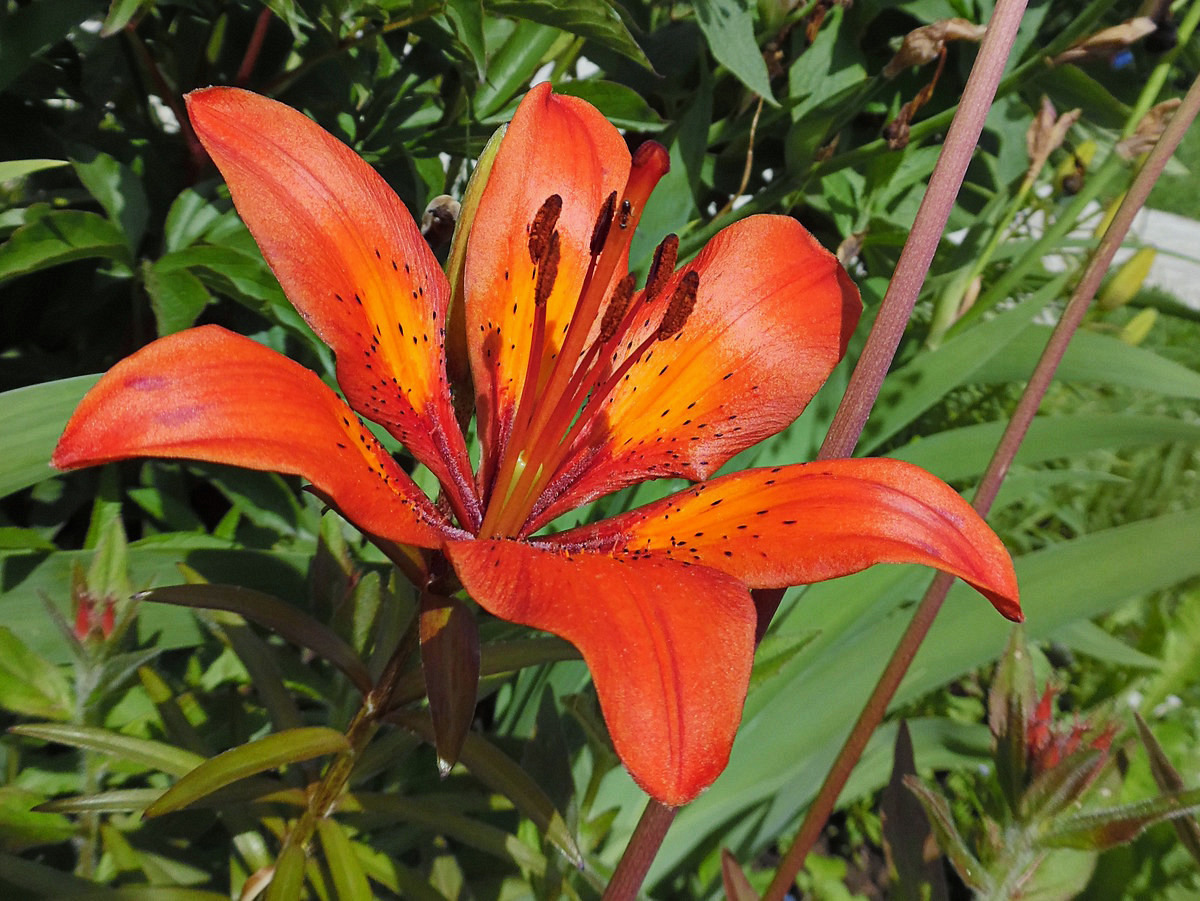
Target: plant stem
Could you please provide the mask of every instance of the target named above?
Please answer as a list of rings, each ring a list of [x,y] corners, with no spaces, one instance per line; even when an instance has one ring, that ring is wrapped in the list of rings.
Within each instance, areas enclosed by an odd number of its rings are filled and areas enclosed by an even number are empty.
[[[626,849],[603,896],[602,901],[631,901],[635,898],[664,838],[667,831],[674,819],[678,809],[667,806],[650,798],[637,825]]]
[[[851,377],[849,386],[818,454],[818,460],[851,456],[897,349],[970,162],[1008,58],[1026,4],[1024,0],[1002,0],[997,4],[937,163],[865,347]]]
[[[235,84],[244,88],[248,83],[262,48],[271,19],[272,13],[269,7],[264,7],[257,18],[245,52],[235,77]]]
[[[416,637],[416,630],[410,627],[392,655],[374,688],[364,697],[363,702],[347,729],[346,736],[349,748],[334,759],[324,773],[319,784],[309,794],[307,807],[288,832],[279,853],[279,859],[292,847],[306,848],[311,840],[320,820],[330,815],[350,778],[354,767],[377,730],[382,719],[391,706],[392,695],[407,662],[412,653]]]
[[[1113,220],[1103,236],[1074,293],[1047,344],[977,490],[973,505],[982,516],[988,511],[1061,360],[1090,303],[1136,215],[1200,107],[1200,78],[1196,80],[1139,172]],[[928,589],[812,805],[791,848],[763,900],[780,901],[796,877],[875,727],[882,718],[903,677],[936,616],[954,578],[940,573]]]

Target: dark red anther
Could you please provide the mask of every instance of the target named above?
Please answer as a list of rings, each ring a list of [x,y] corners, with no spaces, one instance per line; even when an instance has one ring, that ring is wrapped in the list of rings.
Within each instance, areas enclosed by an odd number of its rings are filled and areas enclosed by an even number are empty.
[[[617,194],[614,190],[608,197],[597,218],[590,241],[590,252],[593,257],[598,256],[603,249],[611,226],[616,207]]]
[[[560,257],[560,240],[558,231],[554,231],[550,235],[545,249],[538,264],[535,288],[535,305],[540,306],[545,305],[553,289]]]
[[[529,253],[532,261],[537,264],[546,252],[549,245],[562,208],[562,199],[560,195],[552,194],[543,202],[530,226],[528,244]]]
[[[700,278],[698,272],[691,270],[684,274],[669,302],[667,310],[659,327],[657,337],[659,341],[665,340],[680,332],[695,306]]]
[[[628,308],[633,295],[635,276],[631,273],[625,276],[617,285],[602,318],[598,341],[603,345],[615,336]]]
[[[665,285],[674,271],[677,260],[679,240],[676,234],[670,234],[657,247],[650,267],[644,292],[644,300],[648,302],[654,299]]]

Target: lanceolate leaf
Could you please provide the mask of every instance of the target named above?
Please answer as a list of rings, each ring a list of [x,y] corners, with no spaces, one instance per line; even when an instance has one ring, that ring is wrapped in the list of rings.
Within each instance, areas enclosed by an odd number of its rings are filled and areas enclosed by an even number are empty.
[[[481,736],[469,732],[460,755],[460,762],[478,778],[492,789],[509,798],[520,812],[531,819],[553,844],[559,848],[575,866],[583,866],[582,855],[562,815],[534,779],[510,758]],[[393,712],[389,718],[432,743],[435,738],[432,722],[427,714],[406,710]]]
[[[773,105],[777,105],[771,91],[767,68],[755,39],[753,14],[748,4],[740,0],[699,0],[695,3],[696,17],[717,62],[725,66],[747,87]]]
[[[51,452],[68,418],[83,396],[98,379],[98,375],[85,375],[16,389],[0,394],[0,496],[4,496],[56,475],[49,462]]]
[[[585,37],[638,63],[648,69],[653,68],[613,5],[603,0],[484,0],[486,11],[494,14],[526,19],[559,28],[571,34]]]
[[[73,210],[55,210],[17,230],[6,243],[0,246],[0,284],[8,279],[72,261],[90,258],[104,258],[117,260],[128,264],[130,260],[124,236],[114,223],[95,213]]]
[[[138,599],[195,608],[224,610],[238,614],[277,633],[293,643],[312,651],[344,672],[361,692],[369,691],[372,683],[365,666],[351,647],[338,636],[312,617],[288,603],[268,594],[230,585],[199,584],[170,586],[141,593]]]
[[[304,727],[276,733],[225,752],[205,761],[189,772],[155,802],[146,809],[146,816],[156,816],[180,809],[239,779],[279,767],[346,750],[348,745],[342,732],[323,727]]]
[[[1157,785],[1164,792],[1182,792],[1186,787],[1183,778],[1175,768],[1145,721],[1135,710],[1134,714],[1140,738],[1150,757],[1151,771]],[[1173,824],[1181,842],[1196,861],[1200,864],[1200,825],[1195,816],[1180,816],[1174,820]]]
[[[174,775],[183,775],[196,767],[205,760],[201,756],[163,743],[129,736],[96,727],[81,725],[31,724],[11,727],[9,731],[15,734],[111,755],[120,759]]]
[[[1060,819],[1039,838],[1038,843],[1045,848],[1063,847],[1096,850],[1103,850],[1131,841],[1150,826],[1163,821],[1193,814],[1200,809],[1200,787],[1118,807],[1096,810]]]

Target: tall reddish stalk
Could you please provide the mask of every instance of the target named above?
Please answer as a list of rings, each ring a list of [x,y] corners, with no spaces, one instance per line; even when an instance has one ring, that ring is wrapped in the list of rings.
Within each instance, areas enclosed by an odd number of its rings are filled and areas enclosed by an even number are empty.
[[[982,479],[973,503],[980,515],[986,515],[1073,336],[1138,211],[1143,206],[1154,183],[1200,108],[1200,79],[1196,80],[1134,181],[1111,224],[1105,232],[1063,314],[1053,332]],[[812,804],[799,831],[762,901],[782,901],[797,876],[869,739],[883,717],[901,681],[934,620],[954,579],[939,573],[927,591]]]
[[[865,348],[817,458],[850,457],[892,361],[957,196],[1010,52],[1027,0],[999,0],[925,195]],[[604,901],[624,901],[635,897],[676,813],[651,799],[605,893]],[[782,591],[755,593],[760,606],[760,622],[765,623],[782,597]]]

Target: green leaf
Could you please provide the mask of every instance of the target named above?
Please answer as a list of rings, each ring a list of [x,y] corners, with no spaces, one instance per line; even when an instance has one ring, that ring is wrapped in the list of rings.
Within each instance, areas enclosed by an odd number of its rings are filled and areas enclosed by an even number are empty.
[[[475,66],[478,80],[482,81],[486,78],[487,66],[486,50],[483,27],[484,8],[482,0],[447,0],[446,13],[454,28],[455,35],[467,50]]]
[[[453,811],[448,808],[444,800],[412,798],[391,794],[358,793],[344,800],[343,811],[352,812],[355,803],[360,804],[363,812],[384,815],[390,820],[414,824],[443,835],[538,875],[545,874],[547,862],[543,855],[510,832]]]
[[[143,789],[121,789],[86,795],[49,800],[39,805],[39,809],[50,812],[71,813],[117,813],[140,812],[161,795],[161,789],[145,788]]]
[[[1200,441],[1200,424],[1164,416],[1103,413],[1072,416],[1039,417],[1034,420],[1015,458],[1015,465],[1025,465],[1072,456],[1094,450],[1136,447],[1175,441]],[[993,422],[950,430],[925,437],[892,452],[890,456],[922,466],[947,481],[970,479],[983,472],[1006,425],[1002,422]]]
[[[1130,804],[1087,812],[1059,819],[1037,839],[1037,844],[1044,848],[1074,848],[1086,850],[1104,850],[1130,842],[1151,825],[1195,813],[1200,809],[1200,787]]]
[[[1052,767],[1036,775],[1018,802],[1018,814],[1024,823],[1052,818],[1067,808],[1082,801],[1082,796],[1108,758],[1107,752],[1092,748],[1084,748],[1065,757]]]
[[[142,8],[151,9],[156,0],[113,0],[100,31],[101,36],[106,38],[115,35],[125,27]]]
[[[130,265],[130,258],[124,235],[114,223],[95,213],[73,210],[55,210],[17,229],[0,248],[0,283],[15,277],[76,260],[95,258],[111,259]]]
[[[81,725],[37,724],[22,724],[10,728],[11,733],[44,741],[57,743],[112,756],[123,761],[180,776],[196,768],[205,759],[200,756],[164,743],[130,736],[97,727]]]
[[[484,0],[486,11],[491,14],[523,19],[551,26],[595,42],[653,71],[651,64],[612,4],[603,0]]]
[[[222,610],[235,613],[275,632],[287,640],[310,650],[345,673],[363,694],[372,688],[371,678],[363,662],[346,642],[315,619],[287,602],[268,594],[232,585],[194,584],[172,586],[149,590],[135,596],[140,600],[196,608]]]
[[[522,814],[532,820],[551,842],[562,851],[575,866],[583,867],[583,858],[566,822],[549,797],[533,777],[500,750],[478,734],[468,733],[460,757],[460,762],[486,785],[508,798]],[[435,735],[431,719],[427,713],[400,709],[388,717],[433,744]]]
[[[606,119],[619,128],[643,132],[654,132],[662,130],[667,125],[639,93],[624,85],[601,79],[588,79],[579,81],[565,81],[555,85],[555,92],[584,99],[599,109]]]
[[[1159,789],[1165,792],[1180,792],[1186,788],[1184,780],[1171,762],[1160,744],[1141,715],[1136,710],[1134,714],[1140,738],[1149,755],[1151,772]],[[1181,842],[1193,859],[1200,863],[1200,824],[1194,816],[1180,816],[1174,820],[1173,824]]]
[[[135,253],[144,234],[149,211],[148,200],[140,180],[128,167],[111,156],[91,148],[80,148],[77,152],[82,157],[73,163],[77,175],[84,186],[101,205],[112,222],[119,227],[131,252]]]
[[[367,877],[351,842],[343,827],[337,821],[322,817],[316,825],[326,865],[332,878],[336,898],[340,901],[371,901],[372,895]]]
[[[30,174],[48,169],[70,165],[66,160],[40,159],[25,159],[21,160],[0,161],[0,182],[8,181],[22,178]]]
[[[562,34],[558,29],[531,21],[518,21],[516,26],[499,48],[494,51],[488,67],[488,77],[477,89],[474,100],[476,119],[488,123],[530,79],[541,63],[542,59]]]
[[[157,333],[161,337],[193,326],[200,314],[212,299],[204,284],[187,269],[162,269],[155,263],[146,262],[143,266],[144,285],[149,296],[157,327]]]
[[[71,898],[96,891],[97,887],[93,882],[81,879],[59,869],[4,852],[0,850],[0,885],[18,889],[26,894],[17,897],[40,898]]]
[[[1143,348],[1130,345],[1114,337],[1081,329],[1073,338],[1055,374],[1055,379],[1062,382],[1084,382],[1106,385],[1118,385],[1173,397],[1200,398],[1200,373]],[[1032,325],[1006,345],[1003,354],[989,355],[974,373],[976,380],[987,383],[1001,383],[1024,380],[1033,369],[1051,331],[1049,326]],[[960,336],[966,339],[977,327]]]
[[[0,786],[0,845],[9,850],[22,850],[40,845],[53,844],[69,840],[77,834],[78,828],[73,821],[58,813],[40,812],[34,809],[43,801],[42,795],[12,785]]]
[[[6,627],[0,625],[0,707],[14,713],[51,720],[64,720],[69,718],[73,710],[73,693],[62,671],[29,648]]]
[[[326,727],[304,727],[279,732],[227,751],[203,762],[185,775],[146,810],[146,816],[151,817],[178,810],[240,779],[282,766],[348,750],[349,746],[343,733]]]
[[[274,865],[274,873],[266,893],[266,901],[292,901],[301,897],[305,878],[306,856],[304,849],[298,845],[287,844]]]
[[[56,0],[52,2],[31,3],[17,8],[9,15],[0,15],[0,90],[4,90],[27,69],[33,58],[64,38],[72,28],[96,13],[102,6],[101,0]]]
[[[948,802],[943,796],[928,787],[917,776],[909,775],[903,780],[908,789],[914,793],[924,809],[937,840],[938,845],[954,867],[955,871],[967,886],[980,894],[987,894],[991,887],[992,877],[971,852],[958,831]]]
[[[1055,640],[1076,652],[1087,655],[1112,666],[1157,670],[1161,669],[1162,665],[1161,661],[1127,644],[1089,620],[1080,620],[1057,631],[1054,636]]]
[[[748,88],[772,105],[778,105],[771,91],[767,67],[755,37],[753,12],[743,0],[696,0],[695,9],[698,22],[716,61],[725,66]]]

